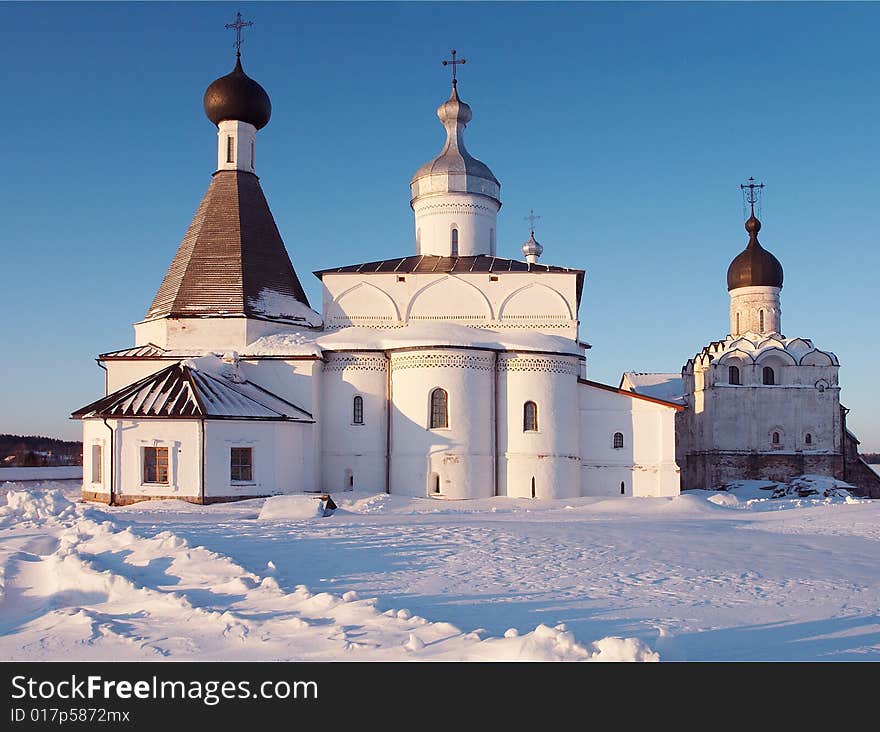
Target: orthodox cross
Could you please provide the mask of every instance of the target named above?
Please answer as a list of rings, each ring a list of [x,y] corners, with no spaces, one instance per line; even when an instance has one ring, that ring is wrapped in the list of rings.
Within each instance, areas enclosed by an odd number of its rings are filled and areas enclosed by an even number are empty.
[[[451,51],[452,60],[442,60],[442,66],[452,65],[452,82],[454,88],[457,84],[457,71],[456,69],[457,65],[462,65],[466,63],[466,59],[456,59],[457,52],[454,48]]]
[[[240,50],[242,42],[241,34],[242,28],[254,26],[252,21],[243,21],[241,13],[237,11],[235,21],[236,22],[224,25],[226,29],[235,29],[236,33],[236,40],[235,44],[237,56],[240,56]]]
[[[541,216],[535,215],[533,209],[530,209],[530,214],[523,219],[528,220],[530,224],[530,230],[533,236],[535,225],[534,227],[535,221],[541,218]]]
[[[749,203],[751,210],[751,215],[755,216],[755,205],[757,202],[760,206],[760,196],[765,185],[764,183],[756,184],[754,178],[750,177],[748,180],[748,184],[741,184],[740,186],[744,199],[744,206]]]

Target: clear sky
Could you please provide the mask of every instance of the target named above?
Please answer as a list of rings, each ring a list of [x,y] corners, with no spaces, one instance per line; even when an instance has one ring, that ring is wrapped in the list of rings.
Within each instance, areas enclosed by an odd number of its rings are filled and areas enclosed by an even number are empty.
[[[214,170],[216,134],[200,108],[205,87],[234,65],[233,35],[223,27],[238,9],[255,22],[243,47],[243,68],[266,88],[273,102],[272,122],[258,135],[257,170],[284,240],[313,304],[320,305],[320,282],[309,273],[320,268],[415,253],[408,183],[414,170],[439,152],[444,134],[433,110],[449,93],[448,71],[439,64],[453,46],[467,59],[458,89],[475,113],[467,132],[469,151],[487,163],[503,185],[498,232],[499,255],[520,258],[530,207],[541,215],[536,234],[545,249],[542,262],[586,269],[581,337],[593,344],[588,367],[591,378],[616,384],[623,370],[676,371],[705,344],[728,333],[726,267],[746,243],[739,184],[751,175],[767,183],[761,240],[784,263],[783,330],[839,354],[843,400],[864,450],[880,450],[880,400],[872,365],[880,360],[876,321],[880,175],[879,4],[551,4],[177,4],[151,4],[4,4],[3,124],[2,230],[0,431],[77,437],[80,427],[67,414],[103,394],[103,373],[93,360],[98,353],[133,345],[132,323],[143,318]]]

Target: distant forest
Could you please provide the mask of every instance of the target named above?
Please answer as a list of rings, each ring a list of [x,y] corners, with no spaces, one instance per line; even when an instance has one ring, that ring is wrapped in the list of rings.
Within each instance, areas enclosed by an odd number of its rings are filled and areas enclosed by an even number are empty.
[[[82,443],[77,441],[68,441],[42,436],[26,436],[6,434],[0,434],[0,467],[22,467],[72,465],[82,465]]]

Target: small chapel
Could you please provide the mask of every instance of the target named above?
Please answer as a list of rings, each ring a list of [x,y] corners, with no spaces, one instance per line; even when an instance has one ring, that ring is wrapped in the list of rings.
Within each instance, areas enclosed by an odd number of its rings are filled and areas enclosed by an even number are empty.
[[[584,269],[545,263],[533,230],[516,260],[502,256],[497,224],[502,202],[500,181],[465,146],[465,131],[474,114],[459,94],[456,66],[465,62],[452,51],[452,90],[436,111],[445,135],[441,152],[417,169],[409,183],[414,237],[381,260],[343,264],[313,273],[321,281],[322,303],[313,308],[275,222],[255,168],[257,133],[269,123],[272,110],[269,94],[243,70],[239,42],[233,71],[211,82],[204,95],[204,111],[217,133],[217,161],[207,190],[142,321],[135,324],[135,346],[102,353],[97,360],[105,371],[105,395],[71,415],[83,422],[84,499],[118,505],[153,499],[178,499],[201,504],[291,493],[356,490],[443,499],[495,497],[558,498],[591,495],[670,496],[680,493],[680,477],[675,452],[675,418],[683,404],[588,380],[585,355],[590,346],[579,339],[579,311],[585,276]]]

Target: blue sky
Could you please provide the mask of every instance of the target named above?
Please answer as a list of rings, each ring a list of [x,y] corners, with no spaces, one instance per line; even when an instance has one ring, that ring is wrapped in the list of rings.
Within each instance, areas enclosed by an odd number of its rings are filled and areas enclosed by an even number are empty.
[[[258,136],[257,169],[282,235],[313,303],[320,303],[319,281],[309,273],[322,267],[414,253],[408,181],[415,169],[438,152],[444,136],[433,110],[448,94],[448,72],[439,63],[454,46],[468,59],[458,88],[475,113],[467,132],[470,151],[489,165],[503,185],[497,240],[501,256],[519,257],[530,207],[542,216],[536,236],[545,247],[544,262],[587,269],[580,334],[591,343],[590,377],[615,384],[624,370],[675,371],[704,344],[728,333],[726,267],[746,243],[738,184],[752,175],[767,182],[761,240],[784,264],[783,332],[808,338],[841,357],[842,400],[865,450],[880,450],[880,400],[871,364],[879,359],[875,317],[880,191],[878,4],[501,4],[160,4],[4,4],[4,175],[1,179],[3,358],[0,362],[0,431],[76,437],[80,426],[66,419],[70,411],[100,396],[104,382],[95,355],[133,344],[132,323],[143,317],[215,168],[215,130],[200,109],[204,88],[234,65],[233,36],[223,28],[238,8],[256,23],[243,46],[244,67],[272,96],[273,120]]]

